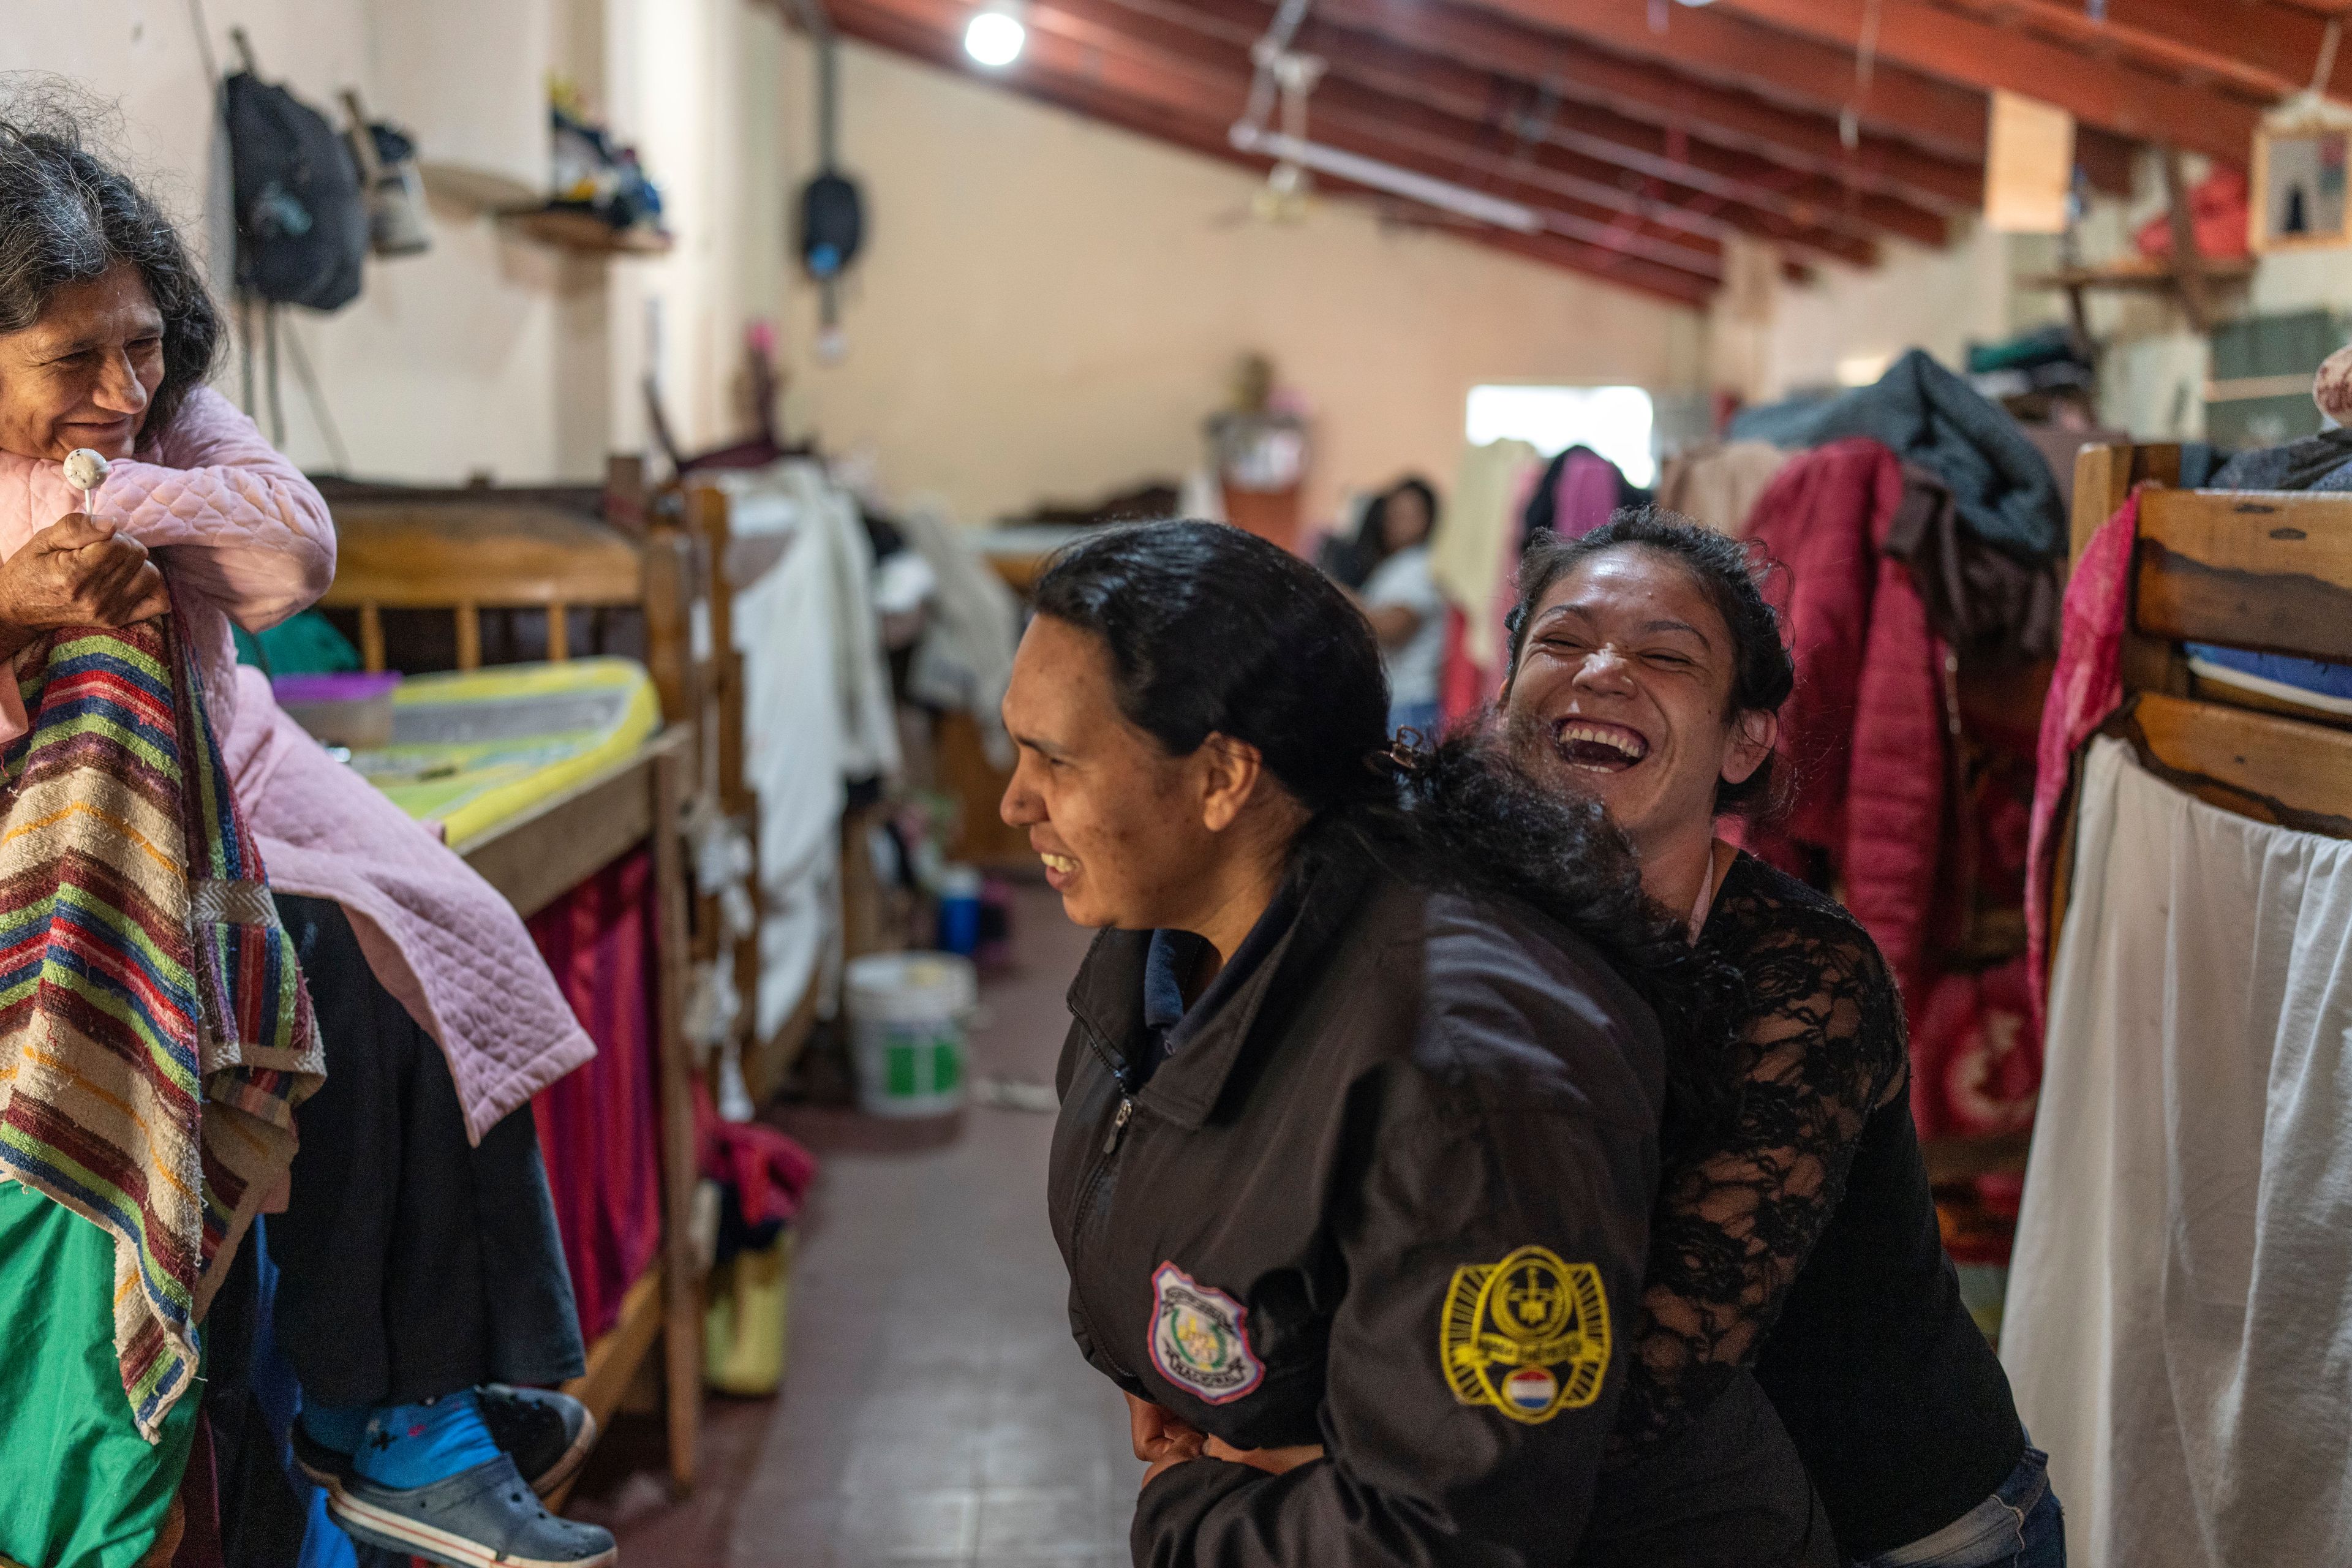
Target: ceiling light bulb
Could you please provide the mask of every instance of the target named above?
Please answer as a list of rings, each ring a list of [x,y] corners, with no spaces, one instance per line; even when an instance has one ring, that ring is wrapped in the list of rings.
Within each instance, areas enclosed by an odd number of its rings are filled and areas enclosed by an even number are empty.
[[[1011,65],[1020,55],[1025,44],[1025,29],[1016,18],[1001,11],[986,10],[972,16],[963,35],[963,46],[970,58],[983,67],[997,68]]]

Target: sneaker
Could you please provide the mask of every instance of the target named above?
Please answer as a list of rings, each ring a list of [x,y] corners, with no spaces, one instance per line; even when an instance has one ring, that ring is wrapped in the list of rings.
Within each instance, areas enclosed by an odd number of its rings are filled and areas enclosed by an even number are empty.
[[[428,1486],[404,1490],[383,1488],[350,1471],[329,1492],[330,1516],[357,1542],[457,1568],[605,1568],[618,1560],[614,1542],[606,1530],[550,1515],[524,1481],[511,1456],[501,1453],[498,1458]]]
[[[478,1410],[497,1446],[514,1458],[517,1468],[541,1498],[548,1497],[575,1476],[597,1440],[598,1427],[593,1415],[580,1401],[554,1391],[488,1384],[476,1389]]]

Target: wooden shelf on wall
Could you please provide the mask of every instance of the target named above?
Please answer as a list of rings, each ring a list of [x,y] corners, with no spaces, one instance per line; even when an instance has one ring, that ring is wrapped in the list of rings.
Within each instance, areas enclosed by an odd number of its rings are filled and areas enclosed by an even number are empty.
[[[658,256],[669,253],[675,241],[666,233],[638,228],[617,229],[588,212],[551,206],[500,212],[498,216],[500,225],[536,243],[584,254],[628,256]]]
[[[2168,258],[2138,257],[2100,266],[2076,268],[2020,279],[2021,287],[2041,289],[2084,288],[2148,290],[2176,289],[2180,280]],[[2204,260],[2200,269],[2205,279],[2217,283],[2242,283],[2251,279],[2255,265],[2252,258]]]
[[[2193,331],[2202,336],[2212,329],[2221,289],[2243,288],[2252,279],[2255,264],[2252,258],[2195,258],[2185,265],[2171,257],[2134,256],[2113,262],[2018,279],[2020,288],[2063,290],[2068,297],[2070,314],[2077,331],[2089,336],[2086,295],[2093,290],[2129,291],[2169,295],[2177,300]]]

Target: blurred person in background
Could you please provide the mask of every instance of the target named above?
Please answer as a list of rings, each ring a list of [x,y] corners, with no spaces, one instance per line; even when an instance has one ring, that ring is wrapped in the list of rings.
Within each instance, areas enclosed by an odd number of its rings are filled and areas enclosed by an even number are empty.
[[[1360,558],[1369,544],[1377,548],[1358,597],[1377,637],[1391,694],[1389,726],[1391,734],[1409,729],[1433,740],[1439,721],[1440,678],[1444,650],[1447,604],[1431,574],[1430,547],[1440,511],[1435,489],[1419,476],[1408,476],[1389,488],[1368,507],[1357,546]]]

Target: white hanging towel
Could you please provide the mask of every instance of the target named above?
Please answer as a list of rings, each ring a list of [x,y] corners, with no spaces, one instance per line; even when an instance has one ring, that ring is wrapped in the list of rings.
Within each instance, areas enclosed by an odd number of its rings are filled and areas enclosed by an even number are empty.
[[[2073,892],[2053,977],[2046,1067],[2005,1310],[2001,1353],[2033,1442],[2050,1451],[2052,1479],[2067,1514],[2071,1562],[2092,1568],[2234,1568],[2261,1563],[2352,1563],[2352,843],[2260,824],[2210,806],[2146,773],[2121,742],[2095,741],[2084,770]]]
[[[888,673],[873,603],[873,551],[855,499],[812,462],[790,458],[766,468],[716,476],[730,496],[730,528],[738,542],[789,534],[790,542],[767,570],[736,585],[732,621],[736,649],[743,655],[744,769],[759,810],[760,977],[752,1005],[757,1037],[773,1038],[816,978],[818,1016],[835,1015],[842,935],[837,917],[841,820],[847,781],[896,773],[900,765]]]

